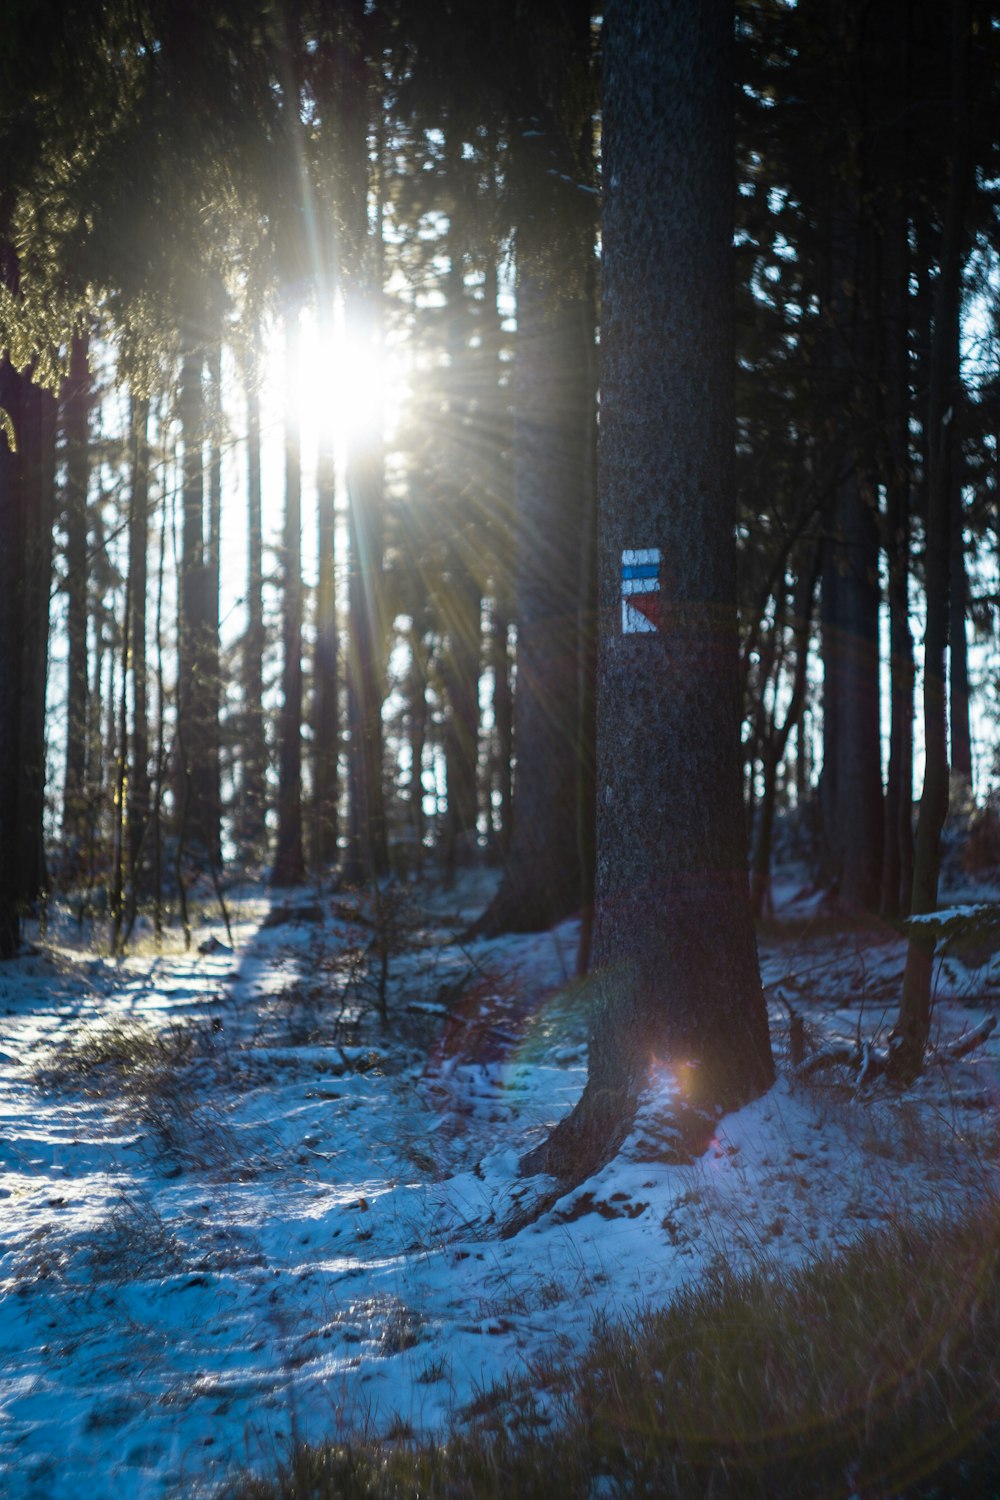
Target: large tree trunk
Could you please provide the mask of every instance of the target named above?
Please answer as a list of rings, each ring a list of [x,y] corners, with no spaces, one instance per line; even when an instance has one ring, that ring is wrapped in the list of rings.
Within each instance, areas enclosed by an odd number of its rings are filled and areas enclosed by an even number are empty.
[[[300,337],[298,304],[294,305],[285,312],[285,508],[282,557],[283,599],[282,636],[282,699],[279,723],[277,812],[278,816],[277,846],[270,883],[281,886],[298,885],[305,879],[302,831],[301,775],[301,737],[303,690],[301,661],[303,618],[301,563],[301,443],[297,405]]]
[[[949,618],[950,551],[952,532],[951,508],[954,484],[954,414],[958,401],[962,258],[967,200],[971,184],[970,137],[966,92],[969,15],[967,0],[954,0],[952,15],[953,34],[951,171],[935,296],[928,404],[929,473],[926,530],[926,627],[924,647],[923,713],[925,748],[925,774],[917,826],[912,899],[913,915],[928,914],[936,909],[941,852],[941,835],[949,799],[946,698],[946,656]],[[894,1034],[894,1071],[903,1080],[911,1079],[921,1069],[930,1031],[931,974],[936,940],[918,928],[911,931],[899,1013]]]
[[[687,1119],[700,1147],[708,1140],[717,1108],[733,1108],[769,1087],[773,1068],[749,899],[739,759],[738,639],[735,604],[732,241],[733,173],[731,7],[723,0],[611,0],[605,11],[602,411],[599,451],[599,557],[598,796],[594,1003],[588,1081],[581,1103],[524,1166],[577,1177],[609,1157],[624,1139],[642,1097]]]

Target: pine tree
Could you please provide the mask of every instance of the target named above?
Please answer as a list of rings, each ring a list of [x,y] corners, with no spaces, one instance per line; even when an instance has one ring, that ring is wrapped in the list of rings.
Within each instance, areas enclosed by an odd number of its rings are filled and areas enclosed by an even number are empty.
[[[597,869],[592,1028],[587,1089],[575,1111],[523,1165],[580,1176],[617,1150],[643,1097],[683,1112],[703,1145],[717,1108],[731,1108],[766,1089],[774,1074],[750,908],[739,765],[733,475],[732,136],[732,11],[726,0],[612,0],[605,11],[602,416],[599,449],[599,602]]]

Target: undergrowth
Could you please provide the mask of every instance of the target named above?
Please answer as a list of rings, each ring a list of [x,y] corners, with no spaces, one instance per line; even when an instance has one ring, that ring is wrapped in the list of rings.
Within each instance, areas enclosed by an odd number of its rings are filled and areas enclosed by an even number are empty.
[[[132,1018],[119,1018],[77,1027],[58,1045],[48,1050],[33,1072],[34,1080],[43,1089],[79,1089],[88,1094],[103,1095],[110,1091],[150,1097],[173,1092],[179,1071],[193,1060],[200,1042],[198,1027],[175,1025],[162,1030]]]
[[[1000,1213],[992,1212],[956,1225],[918,1223],[864,1238],[847,1254],[780,1277],[720,1273],[708,1287],[683,1295],[667,1309],[599,1330],[581,1364],[552,1382],[554,1407],[539,1408],[539,1392],[527,1383],[494,1388],[493,1399],[476,1402],[476,1416],[441,1446],[413,1441],[299,1446],[271,1479],[242,1475],[224,1490],[225,1500],[416,1500],[484,1500],[616,1496],[790,1500],[905,1497],[940,1500],[1000,1495]]]

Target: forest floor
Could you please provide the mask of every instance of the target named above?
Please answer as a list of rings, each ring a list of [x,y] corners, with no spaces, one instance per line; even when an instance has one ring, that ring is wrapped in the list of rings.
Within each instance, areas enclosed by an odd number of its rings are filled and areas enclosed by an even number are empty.
[[[810,1044],[886,1038],[900,993],[905,946],[892,930],[831,923],[795,880],[777,886],[777,914],[760,939],[780,1079],[767,1097],[723,1120],[705,1157],[686,1167],[654,1161],[636,1133],[616,1160],[511,1236],[502,1234],[552,1184],[517,1178],[517,1159],[576,1099],[586,1076],[586,994],[572,979],[578,932],[572,921],[546,934],[469,942],[460,935],[484,906],[496,877],[480,870],[451,890],[427,883],[405,887],[378,914],[364,897],[248,886],[228,892],[232,935],[206,896],[189,950],[174,932],[159,947],[141,930],[122,960],[101,951],[102,930],[54,907],[21,956],[0,971],[0,1491],[12,1500],[115,1500],[205,1495],[237,1466],[267,1469],[296,1442],[357,1434],[379,1439],[442,1433],[489,1404],[494,1383],[528,1378],[544,1393],[549,1372],[585,1348],[599,1319],[625,1317],[732,1268],[791,1268],[848,1245],[865,1230],[997,1200],[1000,1036],[960,1060],[938,1059],[906,1094],[832,1068],[802,1079],[788,1063],[789,1002],[804,1019]],[[1000,959],[981,955],[976,966],[947,958],[937,964],[934,1043],[940,1049],[1000,1007]],[[378,937],[389,943],[384,1025],[378,1015]]]

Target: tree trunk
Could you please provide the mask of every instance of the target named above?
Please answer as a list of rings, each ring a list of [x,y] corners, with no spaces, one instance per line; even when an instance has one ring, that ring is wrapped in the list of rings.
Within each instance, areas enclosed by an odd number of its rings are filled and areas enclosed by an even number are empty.
[[[953,495],[951,504],[952,522],[950,562],[948,682],[951,755],[951,776],[966,796],[971,795],[972,779],[972,751],[969,706],[967,619],[968,582],[965,556],[964,523],[965,518],[961,478],[961,460],[955,443],[952,476]]]
[[[478,812],[478,758],[481,591],[461,543],[452,546],[442,610],[445,626],[441,673],[448,709],[444,730],[447,800],[444,864],[447,875],[452,878],[458,865],[466,863],[475,850]]]
[[[303,618],[301,563],[301,446],[297,403],[298,393],[300,332],[298,303],[285,311],[285,510],[283,536],[282,699],[279,721],[278,770],[278,827],[276,853],[271,878],[272,885],[289,886],[301,884],[305,878],[301,810],[302,640]]]
[[[217,338],[210,347],[207,362],[209,399],[208,426],[208,489],[206,556],[206,604],[205,617],[206,657],[208,679],[206,691],[208,711],[206,727],[206,808],[210,822],[212,860],[217,868],[221,863],[221,819],[222,813],[220,715],[224,697],[221,670],[220,641],[220,599],[221,577],[223,403],[222,382],[222,346]]]
[[[513,699],[509,643],[512,613],[504,581],[498,580],[491,634],[491,661],[493,677],[494,769],[497,802],[495,812],[496,846],[504,863],[508,862],[512,829],[513,783]]]
[[[66,582],[67,604],[67,685],[66,750],[62,830],[64,879],[71,884],[78,879],[86,863],[85,843],[87,824],[86,767],[88,732],[88,567],[87,544],[88,533],[89,441],[91,393],[87,335],[73,338],[69,376],[63,388],[63,421],[66,448],[65,467]]]
[[[751,901],[754,917],[761,917],[770,896],[772,843],[777,790],[777,773],[786,752],[792,728],[800,723],[807,683],[807,668],[814,596],[819,573],[819,548],[811,557],[803,560],[793,611],[793,620],[795,663],[791,691],[781,728],[776,723],[778,696],[775,692],[775,712],[769,732],[762,745],[763,790],[758,818],[757,836],[751,867]]]
[[[580,599],[582,546],[586,529],[586,486],[593,390],[588,374],[593,313],[584,296],[567,297],[562,289],[521,268],[518,280],[518,331],[515,351],[514,477],[517,545],[516,590],[517,631],[514,736],[516,749],[511,840],[501,889],[474,929],[483,935],[544,929],[581,910],[584,900],[578,821],[581,767],[580,712]]]
[[[259,375],[259,334],[252,332],[244,375],[247,401],[247,526],[248,530],[247,621],[242,653],[243,733],[242,802],[239,823],[240,841],[245,851],[254,856],[261,854],[265,840],[266,778],[267,758],[262,701],[264,641],[262,586],[263,562],[261,469],[261,433]]]
[[[724,0],[611,0],[605,11],[602,411],[599,447],[599,553],[598,800],[594,1002],[587,1087],[578,1108],[523,1165],[578,1178],[615,1153],[631,1126],[641,1097],[655,1113],[670,1110],[685,1142],[649,1144],[652,1156],[705,1147],[718,1110],[743,1103],[770,1086],[773,1068],[750,909],[739,761],[738,637],[735,605],[732,242],[733,170],[731,8]]]
[[[51,393],[25,381],[20,461],[25,498],[24,615],[19,770],[21,782],[18,801],[19,830],[17,860],[21,900],[33,903],[47,887],[44,834],[46,750],[45,719],[53,549],[56,403]]]
[[[410,769],[409,800],[410,820],[416,852],[416,863],[418,870],[422,867],[425,831],[423,769],[428,717],[427,690],[430,654],[414,622],[411,638],[411,660],[409,693],[410,707]]]
[[[180,840],[197,861],[218,862],[219,828],[213,789],[211,749],[215,733],[217,690],[212,660],[217,647],[209,621],[210,569],[205,543],[205,406],[203,384],[203,354],[190,350],[182,360],[180,406],[183,449],[183,511],[179,633],[178,731],[181,821]]]
[[[346,473],[349,525],[349,642],[347,663],[350,815],[343,873],[346,882],[353,885],[386,874],[389,868],[383,780],[382,657],[385,634],[383,584],[384,461],[381,413],[371,412],[363,426],[349,434]],[[346,43],[342,64],[344,179],[345,318],[350,342],[381,354],[382,325],[381,234],[371,234],[368,221],[369,186],[369,71],[364,49],[365,0],[350,0],[345,16]]]
[[[912,901],[913,915],[930,913],[936,908],[941,850],[941,833],[948,807],[949,789],[945,682],[948,626],[954,454],[954,417],[960,382],[959,353],[962,255],[971,172],[966,83],[969,19],[968,0],[954,0],[952,16],[951,168],[939,268],[935,290],[928,407],[929,476],[926,528],[926,627],[924,647],[923,714],[925,745],[925,777],[917,824]],[[894,1073],[903,1080],[910,1080],[921,1070],[930,1030],[931,974],[936,940],[917,928],[911,931],[899,1013],[894,1034]]]
[[[444,279],[448,361],[445,382],[446,404],[442,415],[441,492],[448,533],[446,572],[439,613],[442,633],[441,674],[447,708],[444,737],[447,795],[444,860],[446,876],[453,879],[457,865],[467,862],[475,850],[478,814],[479,684],[481,669],[481,568],[482,550],[481,507],[472,503],[481,479],[469,461],[473,442],[470,419],[470,392],[474,389],[476,353],[469,348],[471,312],[465,286],[465,234],[461,142],[454,124],[446,132],[444,160],[451,209],[448,236],[449,269]]]
[[[835,760],[833,784],[824,787],[824,808],[834,854],[833,884],[842,904],[850,911],[877,911],[880,897],[883,832],[879,691],[879,544],[873,444],[868,436],[877,389],[875,329],[876,249],[869,142],[865,131],[871,91],[865,67],[865,6],[856,0],[828,12],[832,100],[844,119],[841,152],[830,175],[828,218],[828,284],[823,298],[826,321],[823,355],[828,371],[828,462],[841,467],[830,524],[830,549],[823,586],[835,579],[832,599],[824,602],[824,715],[829,692],[833,734],[824,733],[824,782],[829,755]]]
[[[314,824],[313,865],[317,872],[336,859],[338,835],[338,763],[340,740],[338,693],[338,630],[336,588],[336,507],[335,466],[331,414],[327,413],[321,433],[317,465],[317,522],[318,578],[316,602],[316,631],[313,722],[314,738]],[[333,326],[332,309],[327,308],[321,319],[324,349],[333,349]]]
[[[133,397],[131,406],[132,482],[129,549],[130,569],[132,574],[130,638],[131,670],[133,689],[132,750],[130,765],[130,788],[127,805],[129,868],[133,894],[144,888],[144,852],[150,815],[149,746],[149,719],[146,640],[147,620],[150,461],[148,431],[150,404],[148,398]]]
[[[910,453],[909,254],[910,151],[908,117],[912,84],[912,20],[908,0],[894,0],[871,12],[876,54],[881,60],[881,74],[875,94],[878,123],[876,146],[878,203],[880,214],[880,358],[883,430],[882,465],[886,498],[885,541],[888,574],[890,739],[884,810],[881,915],[893,919],[908,912],[912,869],[913,652],[909,615],[911,457]]]
[[[18,844],[20,778],[18,772],[21,729],[23,655],[20,649],[24,625],[24,570],[25,530],[20,448],[15,448],[21,437],[24,380],[5,357],[0,360],[0,406],[12,425],[14,439],[0,431],[0,575],[0,852],[0,960],[14,956],[19,948],[21,879],[15,854]],[[10,248],[0,243],[0,274],[8,288],[16,279],[16,264]]]

